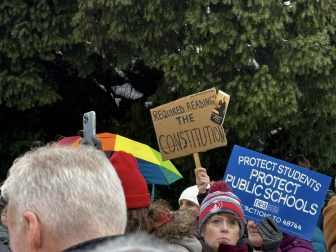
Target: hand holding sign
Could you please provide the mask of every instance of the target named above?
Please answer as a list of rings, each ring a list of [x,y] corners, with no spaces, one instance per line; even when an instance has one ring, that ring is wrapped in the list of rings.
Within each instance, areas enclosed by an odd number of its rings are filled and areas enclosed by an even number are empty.
[[[263,252],[271,252],[276,251],[279,246],[281,242],[283,237],[279,227],[272,217],[265,217],[257,226],[258,231],[263,240],[262,249]]]
[[[256,251],[257,250],[261,250],[264,252],[273,252],[277,250],[283,237],[279,227],[274,220],[270,217],[265,217],[261,222],[257,224],[253,221],[249,220],[247,225],[248,237],[252,244]]]
[[[200,167],[195,169],[195,173],[196,183],[198,187],[199,193],[206,193],[206,190],[208,186],[210,183],[210,177],[208,176],[205,168]]]

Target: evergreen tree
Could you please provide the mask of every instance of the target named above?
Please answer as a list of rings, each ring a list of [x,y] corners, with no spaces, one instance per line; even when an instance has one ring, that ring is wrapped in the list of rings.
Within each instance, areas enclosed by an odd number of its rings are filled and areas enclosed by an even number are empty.
[[[234,143],[284,159],[299,153],[306,154],[314,168],[331,175],[336,175],[329,167],[335,162],[336,111],[334,107],[336,99],[336,48],[335,41],[336,5],[333,0],[317,1],[211,0],[177,1],[86,0],[79,1],[43,0],[39,1],[3,0],[0,4],[0,103],[1,137],[0,153],[6,156],[3,167],[8,168],[10,161],[31,146],[36,140],[52,141],[57,134],[72,135],[81,127],[81,114],[93,108],[97,113],[97,130],[115,132],[157,147],[155,136],[146,101],[150,101],[156,106],[214,86],[230,94],[231,98],[224,126],[228,137],[229,147],[211,150],[201,155],[202,164],[207,168],[212,178],[221,178]],[[185,181],[170,189],[180,191],[180,186],[193,180],[193,164],[191,156],[173,160],[185,177]],[[129,84],[144,96],[136,100],[116,93],[115,86]],[[116,102],[116,98],[122,98],[121,103]]]
[[[314,167],[326,172],[326,167],[335,162],[335,122],[336,80],[335,61],[336,57],[335,36],[336,4],[333,0],[319,1],[303,1],[224,0],[164,1],[149,0],[145,1],[107,1],[93,0],[82,1],[74,19],[76,37],[93,42],[87,50],[98,50],[101,55],[113,51],[117,64],[122,66],[134,58],[141,58],[146,64],[163,69],[165,83],[152,99],[157,105],[214,86],[232,95],[225,124],[229,144],[239,144],[284,159],[298,153],[303,153],[311,160]],[[229,156],[231,148],[226,148],[225,152],[221,150],[217,161],[224,165],[223,153]],[[209,167],[216,166],[205,154],[203,158]]]

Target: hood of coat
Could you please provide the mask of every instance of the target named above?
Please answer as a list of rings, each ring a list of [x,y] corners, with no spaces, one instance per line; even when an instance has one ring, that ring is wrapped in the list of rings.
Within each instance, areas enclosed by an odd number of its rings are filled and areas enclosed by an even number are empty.
[[[183,251],[188,252],[202,252],[202,246],[199,240],[195,237],[190,237],[184,236],[184,237],[180,239],[176,239],[171,241],[170,244],[176,248],[175,252],[176,251],[181,252]]]
[[[177,239],[181,239],[184,237],[194,237],[196,233],[197,223],[197,221],[194,216],[192,212],[188,211],[177,211],[170,214],[171,215],[171,219],[167,222],[164,224],[159,226],[154,229],[153,234],[160,238],[162,238],[168,241],[169,242],[171,242]]]

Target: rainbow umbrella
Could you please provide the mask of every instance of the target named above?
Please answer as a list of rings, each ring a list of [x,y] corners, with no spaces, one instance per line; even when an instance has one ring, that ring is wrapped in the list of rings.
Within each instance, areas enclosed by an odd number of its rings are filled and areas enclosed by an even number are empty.
[[[145,179],[148,184],[167,185],[172,183],[182,178],[182,176],[170,160],[163,161],[160,152],[154,149],[147,145],[130,139],[117,134],[107,133],[100,133],[96,135],[101,141],[102,145],[102,149],[105,151],[124,151],[133,155],[138,160],[139,168]],[[70,137],[66,137],[61,139],[58,143],[63,144],[79,145],[80,140],[80,136],[74,136]]]

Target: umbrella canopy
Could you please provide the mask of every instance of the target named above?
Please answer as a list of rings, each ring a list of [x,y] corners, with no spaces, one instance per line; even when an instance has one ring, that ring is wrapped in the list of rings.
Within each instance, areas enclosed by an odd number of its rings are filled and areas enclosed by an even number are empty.
[[[147,145],[116,134],[108,133],[100,133],[96,135],[101,141],[102,145],[102,149],[105,151],[124,151],[129,153],[133,155],[138,160],[139,168],[145,179],[148,184],[168,185],[182,178],[182,176],[176,168],[169,160],[163,161],[160,152],[154,149]],[[80,140],[80,136],[74,136],[70,137],[66,137],[57,142],[63,144],[79,145]]]

